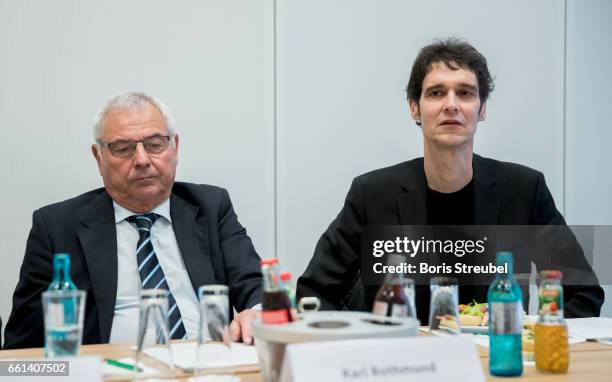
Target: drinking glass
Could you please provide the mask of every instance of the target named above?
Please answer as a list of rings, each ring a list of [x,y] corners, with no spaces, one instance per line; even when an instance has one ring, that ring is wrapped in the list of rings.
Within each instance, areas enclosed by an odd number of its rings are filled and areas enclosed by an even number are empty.
[[[47,357],[56,357],[75,356],[79,354],[82,340],[82,335],[86,295],[85,291],[72,289],[68,290],[55,290],[43,292],[42,297],[45,331],[45,348]]]
[[[415,283],[414,279],[404,278],[402,281],[403,288],[407,299],[407,313],[406,317],[409,317],[417,319],[417,316],[415,302]]]
[[[200,306],[200,318],[199,323],[198,346],[196,357],[196,364],[195,375],[201,375],[213,372],[233,373],[231,351],[231,342],[229,332],[229,306],[228,287],[224,285],[207,285],[201,286],[198,290],[198,295]]]
[[[143,289],[140,293],[140,303],[139,326],[137,342],[136,361],[136,366],[142,370],[147,369],[154,369],[157,373],[155,378],[174,378],[174,366],[170,342],[170,338],[168,326],[168,291],[163,289]],[[136,374],[137,379],[149,377],[141,372]]]
[[[435,277],[430,280],[431,301],[430,308],[429,327],[430,331],[437,330],[443,330],[451,334],[460,334],[460,323],[458,315],[458,284],[457,279],[448,277]]]

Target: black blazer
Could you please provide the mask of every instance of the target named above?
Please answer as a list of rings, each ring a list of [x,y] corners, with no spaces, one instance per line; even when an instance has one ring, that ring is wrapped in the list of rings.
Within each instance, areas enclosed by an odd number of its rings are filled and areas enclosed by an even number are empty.
[[[338,310],[344,309],[370,311],[378,286],[363,285],[360,274],[360,260],[362,225],[427,225],[427,186],[422,157],[413,160],[367,173],[354,179],[341,211],[318,241],[312,258],[305,272],[298,280],[297,297],[316,296],[322,300],[322,308]],[[557,210],[542,173],[520,165],[487,159],[474,154],[473,159],[474,214],[475,225],[565,225],[564,219]],[[594,285],[588,286],[565,285],[565,316],[570,317],[598,316],[604,294],[591,270]],[[416,303],[418,315],[423,324],[427,324],[429,308],[429,287],[425,285],[416,285]],[[460,286],[460,302],[486,301],[487,288],[479,286]],[[585,268],[592,270],[583,257],[577,261]]]
[[[71,199],[44,207],[33,213],[33,225],[29,235],[19,280],[13,298],[13,308],[5,329],[5,348],[40,347],[44,345],[44,327],[41,300],[41,293],[46,290],[52,279],[52,259],[54,253],[63,252],[71,254],[71,276],[78,288],[87,291],[87,299],[84,324],[83,344],[108,343],[114,314],[117,286],[117,238],[112,200],[104,189],[97,189]],[[201,285],[212,284],[224,284],[229,286],[230,304],[240,311],[260,303],[262,296],[259,258],[245,229],[238,221],[227,191],[219,187],[175,182],[170,199],[170,210],[174,232],[194,291]]]

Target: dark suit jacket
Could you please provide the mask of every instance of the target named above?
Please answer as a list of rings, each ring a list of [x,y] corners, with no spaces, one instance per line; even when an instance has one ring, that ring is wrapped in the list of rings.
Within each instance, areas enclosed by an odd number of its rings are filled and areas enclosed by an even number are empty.
[[[321,298],[323,309],[344,309],[370,311],[378,286],[363,285],[360,274],[360,262],[362,227],[368,225],[427,225],[426,197],[427,184],[423,166],[423,157],[367,173],[354,179],[341,211],[317,243],[314,254],[305,272],[298,280],[297,297],[314,296]],[[557,209],[541,173],[520,165],[501,162],[473,155],[474,214],[476,225],[565,225],[565,221]],[[603,291],[597,284],[597,280],[593,274],[594,286],[565,285],[565,314],[569,317],[597,316],[603,301]],[[416,285],[416,303],[418,315],[423,324],[427,324],[429,308],[429,287],[425,285]],[[486,301],[487,287],[461,285],[460,290],[460,301],[471,302],[473,298],[480,302]],[[582,254],[581,266],[590,270]]]
[[[41,208],[33,213],[33,225],[29,235],[19,280],[13,298],[13,307],[5,332],[5,348],[40,347],[44,345],[44,327],[41,300],[41,293],[46,290],[52,279],[52,259],[54,253],[65,252],[71,254],[71,276],[78,288],[87,291],[87,300],[83,336],[83,344],[108,343],[114,314],[117,286],[117,239],[112,200],[104,189],[98,189],[68,200]],[[246,231],[238,221],[227,191],[219,187],[176,182],[170,198],[170,210],[174,232],[194,291],[201,285],[212,284],[224,284],[229,286],[230,304],[240,311],[260,303],[262,296],[259,258]]]

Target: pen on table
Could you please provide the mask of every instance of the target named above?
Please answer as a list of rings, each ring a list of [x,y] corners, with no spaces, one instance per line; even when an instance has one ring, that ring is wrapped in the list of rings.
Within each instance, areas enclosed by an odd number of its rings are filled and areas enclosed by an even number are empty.
[[[106,358],[105,357],[105,362],[110,365],[121,368],[134,371],[142,372],[143,370],[140,368],[133,365],[121,362],[117,360]]]

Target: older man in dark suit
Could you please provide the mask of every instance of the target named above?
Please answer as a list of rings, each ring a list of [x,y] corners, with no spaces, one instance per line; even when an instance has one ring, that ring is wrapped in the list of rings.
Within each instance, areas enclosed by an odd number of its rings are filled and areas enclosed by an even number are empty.
[[[230,327],[232,339],[251,343],[250,322],[257,313],[252,308],[261,302],[262,295],[258,256],[245,230],[238,221],[227,191],[219,187],[175,182],[179,143],[170,112],[160,100],[142,93],[125,92],[110,99],[96,117],[94,133],[96,142],[91,148],[105,187],[62,202],[50,205],[35,211],[18,284],[13,297],[13,309],[5,330],[5,348],[41,347],[44,343],[44,336],[41,294],[51,282],[53,253],[64,252],[71,254],[71,275],[78,288],[88,292],[83,337],[83,343],[134,342],[137,325],[139,291],[144,288],[161,288],[169,290],[169,323],[171,338],[197,338],[199,312],[196,291],[200,285],[224,284],[229,286],[230,303],[238,312]]]

